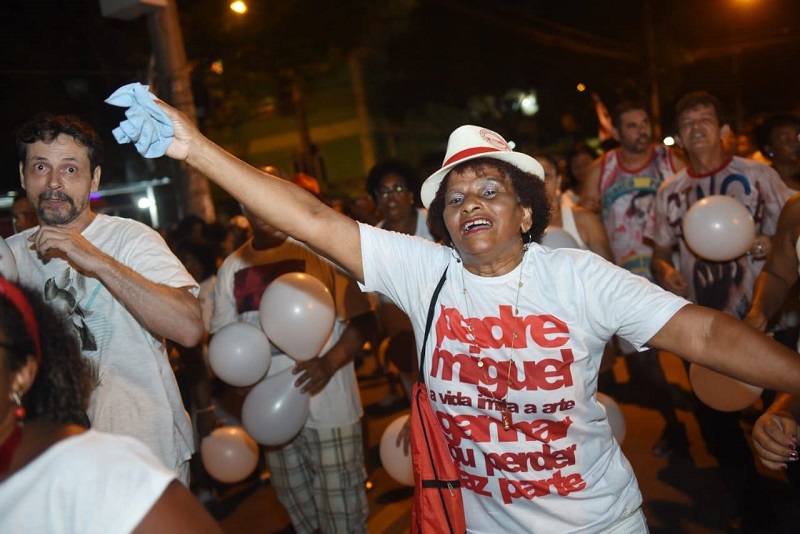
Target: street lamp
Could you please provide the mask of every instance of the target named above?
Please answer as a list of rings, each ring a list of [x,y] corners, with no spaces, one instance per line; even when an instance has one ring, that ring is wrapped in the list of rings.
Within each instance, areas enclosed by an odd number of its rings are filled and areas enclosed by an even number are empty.
[[[248,10],[248,6],[244,1],[240,0],[236,0],[229,5],[230,9],[234,12],[240,15],[245,14]]]

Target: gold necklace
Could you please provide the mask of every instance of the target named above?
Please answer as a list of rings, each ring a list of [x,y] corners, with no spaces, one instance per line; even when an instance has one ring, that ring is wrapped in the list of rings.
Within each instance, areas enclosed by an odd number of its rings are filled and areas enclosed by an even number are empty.
[[[520,272],[513,310],[514,322],[507,372],[507,385],[505,397],[499,401],[490,390],[490,392],[494,405],[500,407],[501,416],[501,420],[504,430],[509,431],[512,424],[511,415],[508,404],[511,382],[511,374],[515,364],[514,359],[518,320],[518,305],[521,288],[523,286],[522,279],[524,255],[523,250],[523,258],[519,265]],[[465,268],[462,263],[461,279],[462,277],[462,289],[468,320],[466,320],[467,327],[474,341],[476,341],[474,332],[474,319],[470,311],[469,300],[464,275]],[[485,383],[489,383],[488,377],[483,360],[483,355],[481,352],[477,366],[483,372]]]

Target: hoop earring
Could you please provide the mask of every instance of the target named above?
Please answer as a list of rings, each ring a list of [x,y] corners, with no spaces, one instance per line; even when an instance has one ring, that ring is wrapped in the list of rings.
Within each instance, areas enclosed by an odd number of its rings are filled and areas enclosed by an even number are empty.
[[[22,397],[18,391],[14,390],[11,394],[11,399],[14,404],[13,413],[18,425],[24,425],[26,415],[26,411],[24,406],[22,402]]]

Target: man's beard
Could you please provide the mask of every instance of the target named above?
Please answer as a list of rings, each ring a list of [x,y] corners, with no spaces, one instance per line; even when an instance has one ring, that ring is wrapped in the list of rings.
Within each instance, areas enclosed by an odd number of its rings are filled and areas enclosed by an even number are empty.
[[[626,148],[631,152],[639,154],[649,151],[652,143],[652,136],[638,136],[634,142],[629,144]]]
[[[78,217],[83,210],[83,206],[78,207],[73,199],[64,193],[56,191],[47,191],[39,195],[37,213],[41,222],[54,226],[68,224]],[[42,203],[47,200],[66,201],[69,205],[69,209],[65,212],[56,209],[44,207],[46,206]]]

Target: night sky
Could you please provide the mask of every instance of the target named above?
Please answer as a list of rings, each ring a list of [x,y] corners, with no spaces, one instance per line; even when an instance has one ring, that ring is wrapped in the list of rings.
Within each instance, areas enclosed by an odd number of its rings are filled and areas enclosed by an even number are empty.
[[[386,71],[371,78],[384,102],[402,114],[433,101],[465,106],[475,95],[502,94],[512,88],[537,89],[541,111],[537,118],[540,141],[547,142],[558,136],[560,114],[573,113],[587,135],[595,130],[589,91],[596,91],[610,104],[622,98],[647,97],[648,87],[644,0],[560,0],[556,2],[499,0],[359,0],[327,1],[252,0],[248,22],[233,21],[225,0],[178,0],[189,60],[201,71],[217,58],[226,60],[226,72],[252,72],[262,66],[269,73],[318,56],[334,57],[364,42],[377,51]],[[0,23],[3,50],[0,68],[2,93],[0,119],[0,191],[16,188],[18,171],[13,137],[17,126],[38,110],[77,113],[108,133],[120,116],[101,101],[120,84],[146,79],[151,49],[145,20],[121,21],[101,18],[98,0],[12,0],[4,2]],[[733,107],[737,90],[733,45],[739,46],[738,63],[743,109],[746,118],[773,111],[799,109],[800,3],[794,0],[651,0],[655,49],[665,130],[669,132],[674,102],[686,91],[707,88]],[[109,147],[109,159],[121,159],[117,147]],[[574,90],[578,81],[590,89],[583,94]]]

